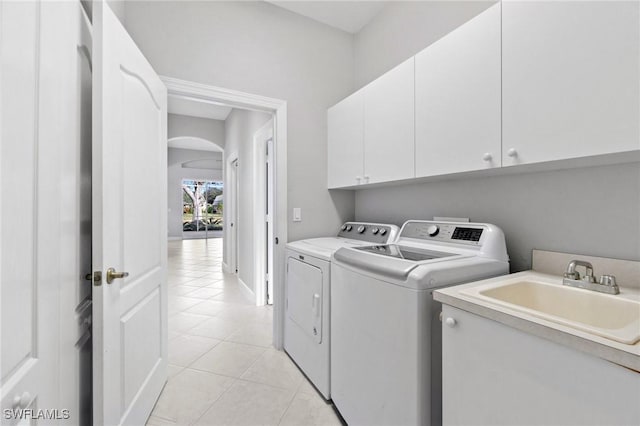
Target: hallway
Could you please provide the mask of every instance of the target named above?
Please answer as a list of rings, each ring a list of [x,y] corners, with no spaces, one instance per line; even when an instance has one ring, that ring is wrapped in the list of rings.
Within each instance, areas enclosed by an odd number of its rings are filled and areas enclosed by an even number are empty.
[[[339,425],[340,421],[329,404],[325,402],[285,353],[272,348],[272,307],[256,307],[235,276],[222,273],[222,239],[172,241],[168,242],[169,379],[147,425],[255,425]]]

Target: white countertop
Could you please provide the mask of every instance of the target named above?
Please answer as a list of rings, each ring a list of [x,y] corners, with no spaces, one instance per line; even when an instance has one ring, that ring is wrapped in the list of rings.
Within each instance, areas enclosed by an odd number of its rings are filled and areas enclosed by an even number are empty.
[[[526,313],[520,310],[512,309],[501,303],[495,303],[466,294],[465,290],[489,284],[514,280],[542,280],[548,282],[557,281],[558,285],[562,285],[562,277],[531,271],[526,271],[518,273],[446,288],[434,291],[434,299],[440,302],[478,315],[529,333],[599,357],[634,370],[640,372],[640,342],[630,345],[621,343]],[[621,287],[619,297],[636,301],[640,301],[640,290]]]

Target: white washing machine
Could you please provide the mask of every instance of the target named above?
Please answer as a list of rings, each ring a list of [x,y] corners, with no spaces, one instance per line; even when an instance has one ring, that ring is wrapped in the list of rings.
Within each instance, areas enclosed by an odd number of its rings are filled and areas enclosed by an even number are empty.
[[[439,320],[441,305],[432,298],[433,289],[506,274],[510,271],[503,232],[491,224],[420,221],[411,220],[403,225],[398,239],[392,244],[342,248],[335,252],[332,261],[331,325],[331,391],[333,402],[349,425],[441,425],[441,324]]]
[[[330,270],[332,254],[341,247],[354,247],[375,244],[384,244],[397,238],[398,226],[383,224],[347,222],[340,229],[336,237],[316,238],[298,241],[287,244],[286,307],[284,337],[284,349],[326,399],[330,399],[330,291]]]

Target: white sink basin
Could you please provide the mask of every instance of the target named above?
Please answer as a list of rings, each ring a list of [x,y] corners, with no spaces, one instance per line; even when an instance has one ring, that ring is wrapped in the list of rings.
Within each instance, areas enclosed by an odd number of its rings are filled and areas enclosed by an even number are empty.
[[[640,302],[623,298],[618,295],[611,295],[564,286],[560,282],[554,283],[533,280],[519,280],[494,283],[462,290],[461,293],[547,320],[590,333],[625,344],[634,344],[640,340]]]

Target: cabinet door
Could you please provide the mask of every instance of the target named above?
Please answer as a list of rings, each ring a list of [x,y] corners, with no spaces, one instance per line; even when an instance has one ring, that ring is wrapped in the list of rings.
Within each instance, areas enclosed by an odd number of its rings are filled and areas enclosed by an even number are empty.
[[[414,159],[415,149],[414,128],[414,58],[411,58],[365,87],[364,121],[365,125],[364,136],[364,183],[370,183],[383,182],[415,177]]]
[[[500,4],[496,4],[433,44],[416,56],[415,74],[416,96],[415,104],[416,112],[416,176],[428,176],[497,167],[501,166],[501,69]]]
[[[356,185],[362,183],[363,168],[363,94],[360,90],[334,106],[328,109],[328,188],[336,188]]]
[[[602,154],[640,149],[639,109],[640,97],[639,61],[640,57],[640,7],[638,2],[581,1],[577,2],[506,1],[502,3],[503,13],[503,166]]]
[[[640,380],[638,373],[616,364],[453,307],[444,305],[442,334],[443,402],[443,426],[481,425],[508,426],[520,424],[541,425],[637,425],[640,421],[640,406],[637,401],[640,390]]]

